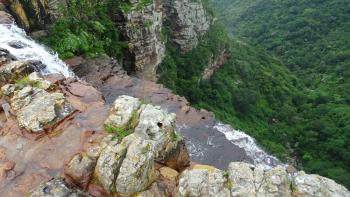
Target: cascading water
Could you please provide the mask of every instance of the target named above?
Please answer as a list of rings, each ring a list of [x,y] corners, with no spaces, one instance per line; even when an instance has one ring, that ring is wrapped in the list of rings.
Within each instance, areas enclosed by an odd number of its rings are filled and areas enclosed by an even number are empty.
[[[246,154],[252,159],[255,165],[261,165],[267,168],[281,164],[281,162],[275,157],[268,154],[264,151],[258,146],[253,138],[241,131],[232,128],[231,126],[220,123],[218,123],[212,128],[224,134],[227,139],[232,143],[245,150]]]
[[[41,70],[42,74],[58,73],[62,74],[66,77],[74,77],[73,73],[63,61],[59,59],[57,54],[56,54],[46,47],[37,43],[32,39],[26,35],[25,31],[14,24],[9,25],[5,24],[0,24],[0,47],[7,50],[14,56],[19,60],[32,60],[39,61],[47,67]],[[18,47],[13,47],[14,43],[17,43]]]
[[[211,165],[221,166],[224,170],[227,166],[227,161],[237,160],[249,162],[257,165],[261,165],[268,168],[282,163],[273,156],[269,155],[257,146],[254,139],[243,132],[234,129],[227,125],[219,123],[205,125],[201,124],[198,128],[183,126],[177,128],[187,139],[187,143],[191,157],[198,161],[211,161]],[[41,61],[46,67],[41,71],[43,74],[58,73],[62,74],[67,77],[74,77],[74,74],[63,61],[59,59],[55,53],[46,47],[37,43],[32,39],[26,35],[25,31],[14,24],[8,25],[0,24],[0,47],[7,50],[19,60],[30,60]],[[225,150],[234,150],[233,152],[221,153]],[[237,148],[232,148],[229,144],[236,146]],[[202,135],[203,139],[198,138]],[[243,155],[249,156],[247,158]]]

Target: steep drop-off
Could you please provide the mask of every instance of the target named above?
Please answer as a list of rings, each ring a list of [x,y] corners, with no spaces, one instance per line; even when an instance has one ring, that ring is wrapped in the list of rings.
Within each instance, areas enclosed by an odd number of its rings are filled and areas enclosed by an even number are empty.
[[[335,179],[350,187],[349,177],[350,173],[349,163],[350,143],[349,133],[350,117],[349,89],[350,85],[349,77],[350,71],[349,40],[350,2],[341,0],[323,1],[296,1],[292,0],[280,1],[262,1],[258,0],[244,1],[218,0],[211,4],[217,11],[218,17],[225,25],[233,37],[243,39],[256,47],[263,47],[277,58],[297,76],[298,82],[303,85],[300,89],[302,97],[295,95],[295,108],[287,110],[289,112],[296,111],[300,120],[293,125],[279,128],[292,132],[296,143],[293,148],[297,153],[298,157],[306,170],[310,172],[317,172]]]

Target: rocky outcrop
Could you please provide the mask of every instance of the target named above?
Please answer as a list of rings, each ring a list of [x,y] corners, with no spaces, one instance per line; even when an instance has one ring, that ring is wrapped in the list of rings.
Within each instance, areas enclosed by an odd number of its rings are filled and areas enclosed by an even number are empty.
[[[183,197],[191,196],[196,197],[203,197],[201,196],[213,197],[217,196],[224,197],[230,197],[230,191],[226,186],[227,182],[227,178],[225,176],[224,172],[215,168],[211,166],[195,165],[192,169],[186,170],[180,175],[179,180],[178,192],[176,196]]]
[[[48,0],[33,0],[29,1],[17,0],[5,0],[4,2],[6,6],[10,11],[16,19],[17,22],[26,30],[35,30],[44,28],[48,23],[49,25],[50,18],[48,6]]]
[[[2,10],[0,10],[0,24],[10,24],[14,22],[14,18],[9,14],[6,12]]]
[[[135,73],[138,77],[154,81],[156,80],[156,71],[158,66],[163,60],[165,56],[165,43],[168,40],[178,46],[181,52],[185,53],[196,47],[201,36],[205,34],[209,29],[210,25],[210,18],[207,14],[200,0],[192,1],[194,0],[168,0],[164,1],[160,0],[153,0],[149,1],[141,0],[126,0],[119,3],[119,7],[115,13],[110,14],[117,25],[123,38],[128,43],[128,49],[125,53],[125,58],[124,65],[128,72]],[[34,33],[35,37],[40,37],[48,34],[44,31],[54,21],[62,15],[58,8],[65,5],[64,1],[58,0],[36,0],[32,1],[12,0],[8,0],[4,2],[8,9],[14,16],[19,25],[30,32],[40,30]],[[12,20],[4,13],[0,12],[0,20],[4,23],[8,23]]]
[[[129,51],[134,64],[132,70],[134,70],[138,76],[146,78],[151,80],[155,80],[157,66],[161,63],[165,55],[165,48],[164,41],[161,36],[163,16],[162,7],[162,0],[153,0],[146,3],[142,0],[129,0],[124,3],[128,4],[129,8],[124,10],[122,8],[121,16],[122,20],[118,21],[120,29],[121,29],[124,36],[128,41]]]
[[[210,27],[210,19],[203,6],[201,0],[167,0],[165,4],[165,13],[167,13],[167,22],[170,26],[171,34],[172,41],[179,47],[182,52],[187,52],[191,50],[196,47],[199,41],[200,37],[208,31]]]
[[[200,0],[194,1],[184,0],[166,1],[154,0],[147,2],[140,0],[130,0],[126,2],[128,9],[121,9],[121,16],[117,18],[118,23],[121,30],[129,45],[129,61],[132,63],[131,68],[139,77],[150,80],[155,80],[157,66],[162,62],[165,55],[165,45],[166,37],[170,36],[170,40],[184,53],[189,51],[197,46],[200,37],[209,30],[210,25],[210,21]],[[167,31],[164,29],[170,29],[171,31]]]
[[[293,189],[293,195],[298,197],[305,196],[334,196],[349,197],[350,195],[349,191],[344,187],[336,183],[332,180],[318,175],[310,175],[306,174],[303,172],[299,172],[295,175],[292,187]]]
[[[176,134],[174,128],[175,116],[164,112],[160,108],[145,104],[141,104],[139,99],[126,96],[121,96],[116,100],[108,118],[106,124],[111,128],[111,132],[115,132],[117,136],[117,140],[110,137],[106,140],[107,144],[103,149],[97,163],[95,173],[96,178],[106,190],[110,193],[116,192],[124,196],[128,196],[144,190],[152,184],[159,175],[155,168],[155,161],[159,160],[163,161],[169,153],[176,149],[178,142],[174,137]],[[129,129],[133,129],[133,133],[123,138],[122,133]]]
[[[220,67],[227,63],[227,62],[230,57],[230,53],[225,49],[221,51],[220,50],[219,56],[218,54],[215,58],[213,54],[212,58],[209,60],[209,64],[208,65],[203,72],[202,77],[203,80],[207,80],[211,78],[211,77],[216,71],[216,70],[220,69]]]
[[[16,116],[20,126],[32,132],[38,132],[43,131],[45,127],[52,125],[62,120],[72,112],[73,110],[72,106],[66,101],[64,96],[62,93],[50,92],[46,91],[52,86],[50,82],[40,77],[38,73],[33,73],[26,77],[18,78],[15,84],[10,84],[4,85],[1,89],[2,94],[4,95],[10,104],[11,108]],[[14,79],[14,77],[8,75],[23,75],[25,70],[29,68],[27,64],[18,64],[17,62],[13,62],[3,67],[4,74],[8,71],[7,75],[9,79]]]
[[[230,196],[234,197],[238,196],[243,197],[281,196],[285,197],[292,196],[304,196],[308,197],[315,196],[321,197],[334,196],[345,197],[350,196],[350,193],[342,186],[329,179],[315,175],[306,175],[303,171],[296,174],[287,173],[286,167],[278,166],[269,170],[265,170],[261,167],[257,167],[244,163],[234,162],[229,165],[227,172],[224,172],[210,166],[206,166],[196,165],[182,173],[179,178],[179,185],[177,189],[177,196]]]

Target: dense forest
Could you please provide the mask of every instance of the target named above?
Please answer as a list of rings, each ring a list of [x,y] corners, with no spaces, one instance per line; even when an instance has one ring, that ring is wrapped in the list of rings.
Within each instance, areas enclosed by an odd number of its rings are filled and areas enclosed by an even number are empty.
[[[212,7],[216,9],[218,18],[224,23],[226,28],[235,39],[243,40],[255,47],[262,47],[281,61],[297,78],[301,86],[298,94],[303,94],[303,99],[299,98],[295,106],[299,121],[289,127],[290,131],[296,134],[292,139],[297,143],[292,148],[296,153],[305,170],[314,173],[318,173],[333,178],[349,187],[350,155],[350,79],[350,1],[336,0],[317,1],[313,0],[251,0],[247,1],[227,0],[216,0],[211,2]]]
[[[232,36],[228,36],[220,25],[213,25],[212,29],[202,40],[200,46],[188,54],[179,56],[174,48],[169,44],[167,57],[159,70],[161,82],[181,95],[185,95],[195,106],[213,111],[219,119],[245,131],[256,138],[260,144],[284,161],[291,162],[296,162],[299,167],[311,173],[317,173],[331,178],[345,185],[350,188],[350,87],[349,16],[350,2],[341,1],[258,1],[242,1],[220,0],[211,4],[217,9],[218,17]],[[207,65],[212,54],[217,54],[222,48],[227,48],[232,55],[229,61],[216,72],[210,80],[201,80],[201,74]]]
[[[207,9],[212,15],[217,10],[219,20],[213,24],[209,32],[202,37],[198,47],[186,54],[179,54],[175,45],[168,40],[165,59],[158,69],[159,81],[178,94],[186,96],[193,106],[213,111],[218,119],[246,132],[252,136],[268,151],[274,154],[284,161],[290,162],[307,171],[329,177],[350,188],[350,38],[350,2],[342,0],[323,1],[319,0],[248,0],[244,1],[232,0],[205,0]],[[64,16],[52,26],[49,38],[43,41],[59,53],[60,57],[65,58],[77,55],[92,57],[105,53],[114,57],[121,57],[126,46],[124,41],[118,36],[118,31],[107,14],[122,8],[116,1],[110,1],[106,4],[99,4],[97,0],[85,1],[71,1],[69,9],[63,10]],[[218,69],[210,79],[203,79],[202,74],[213,56],[217,56],[223,50],[229,51],[230,57],[227,62]]]

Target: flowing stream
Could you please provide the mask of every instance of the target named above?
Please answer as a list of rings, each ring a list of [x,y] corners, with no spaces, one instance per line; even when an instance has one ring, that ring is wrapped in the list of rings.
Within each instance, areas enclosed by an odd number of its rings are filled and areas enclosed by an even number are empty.
[[[230,161],[245,161],[257,165],[263,165],[266,169],[282,163],[278,159],[266,153],[256,144],[254,139],[243,132],[232,128],[230,126],[219,123],[212,119],[212,121],[202,122],[197,124],[178,126],[178,129],[186,139],[189,151],[193,160],[215,165],[224,169]],[[7,50],[19,60],[31,60],[40,61],[47,67],[40,71],[44,74],[55,73],[60,73],[67,77],[74,77],[74,74],[63,61],[58,58],[58,55],[46,47],[37,43],[32,39],[26,35],[25,31],[21,29],[14,24],[10,25],[6,25],[0,24],[0,47]],[[104,93],[108,104],[108,97],[112,101],[120,94],[126,94],[133,95],[136,91],[129,87],[117,89],[114,85]],[[179,104],[175,102],[172,111],[176,113]],[[164,106],[170,110],[172,103],[166,103]],[[134,87],[140,85],[135,82]],[[112,93],[112,96],[106,96]],[[156,102],[155,104],[162,104]]]
[[[58,55],[46,47],[37,43],[32,39],[26,35],[25,31],[14,24],[8,25],[0,24],[0,47],[7,50],[14,56],[19,60],[32,60],[39,61],[47,67],[41,71],[43,74],[54,73],[58,73],[62,74],[67,77],[73,77],[74,75],[63,61],[58,58]]]

